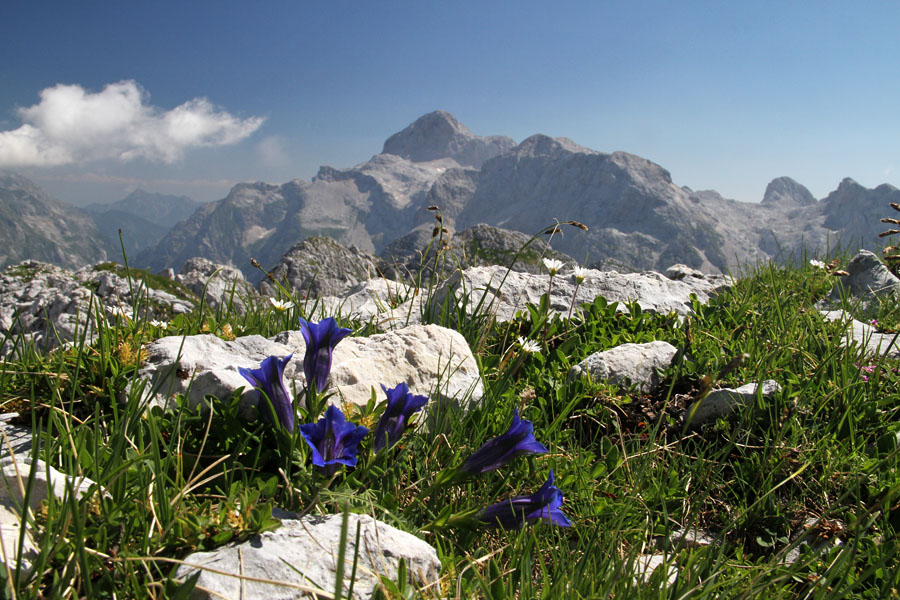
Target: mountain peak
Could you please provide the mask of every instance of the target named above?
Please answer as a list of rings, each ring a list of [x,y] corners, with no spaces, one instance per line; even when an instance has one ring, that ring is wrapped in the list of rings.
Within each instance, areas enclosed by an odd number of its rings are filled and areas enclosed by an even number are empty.
[[[807,188],[790,177],[779,177],[772,180],[768,185],[765,191],[761,204],[771,206],[792,207],[813,205],[818,201]]]
[[[393,135],[385,142],[382,153],[396,155],[414,162],[426,162],[451,157],[461,165],[479,168],[483,162],[513,147],[515,143],[512,139],[502,136],[494,136],[484,137],[475,135],[449,112],[438,110],[423,115],[403,130]]]

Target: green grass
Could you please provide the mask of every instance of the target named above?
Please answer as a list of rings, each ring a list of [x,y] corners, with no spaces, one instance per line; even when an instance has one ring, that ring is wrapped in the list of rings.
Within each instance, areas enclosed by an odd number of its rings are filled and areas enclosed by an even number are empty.
[[[419,593],[398,582],[385,587],[387,597],[536,598],[897,598],[900,506],[898,365],[889,360],[860,356],[858,347],[841,347],[842,325],[822,320],[814,304],[829,293],[833,279],[821,269],[761,265],[685,321],[596,300],[569,322],[536,305],[508,324],[447,307],[427,318],[459,328],[476,352],[486,384],[484,403],[466,415],[436,414],[428,432],[408,433],[401,444],[380,455],[364,452],[358,466],[326,485],[311,465],[306,445],[258,423],[237,418],[237,396],[212,400],[210,410],[141,411],[138,388],[126,394],[141,359],[140,346],[163,333],[143,322],[115,321],[101,328],[96,342],[42,355],[34,352],[3,363],[0,373],[0,403],[35,430],[35,455],[65,473],[90,477],[104,493],[49,501],[35,517],[41,549],[32,575],[14,565],[0,577],[7,594],[19,598],[176,597],[178,585],[170,579],[177,559],[273,528],[272,507],[331,514],[348,507],[420,536],[437,548],[443,565],[441,588]],[[626,342],[669,341],[680,351],[657,393],[643,394],[597,382],[567,380],[568,369],[588,355]],[[443,517],[537,490],[552,469],[565,498],[563,510],[574,523],[568,530],[539,523],[516,531],[440,526]],[[506,431],[514,408],[534,423],[535,435],[551,452],[519,459],[494,472],[457,484],[429,489],[440,471],[459,464],[484,441]],[[272,335],[295,325],[311,306],[300,305],[282,314],[263,303],[243,315],[205,310],[173,319],[168,334]],[[735,386],[767,379],[778,380],[783,390],[770,399],[758,398],[729,418],[688,430],[680,420],[687,405],[710,387]],[[634,564],[642,554],[663,553],[680,574],[674,584],[664,585],[662,568],[648,582],[634,583]],[[844,542],[818,554],[793,541],[806,523],[823,536]],[[662,543],[676,531],[692,528],[708,531],[716,543],[702,547]],[[894,305],[885,302],[873,317],[895,328],[900,319]],[[379,407],[360,407],[350,420],[374,424]],[[523,354],[516,341],[519,335],[541,343],[541,354]],[[372,324],[342,322],[360,336],[378,332]],[[783,560],[794,549],[801,551],[795,563]],[[865,380],[859,366],[877,365]],[[316,420],[301,409],[298,423]]]

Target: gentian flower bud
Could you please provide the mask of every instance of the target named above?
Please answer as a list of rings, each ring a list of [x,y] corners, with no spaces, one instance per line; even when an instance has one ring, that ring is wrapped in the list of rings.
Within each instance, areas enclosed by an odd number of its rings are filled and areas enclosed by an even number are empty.
[[[553,485],[554,478],[552,469],[548,479],[538,491],[530,495],[517,496],[498,502],[487,507],[476,518],[485,525],[507,529],[517,529],[522,527],[526,524],[541,520],[563,527],[568,527],[572,524],[560,509],[563,502],[563,495],[560,489]]]
[[[543,453],[548,452],[547,448],[535,439],[533,432],[533,425],[531,421],[520,419],[518,409],[514,413],[512,424],[507,432],[486,442],[467,459],[460,469],[462,473],[476,474],[498,469],[520,455]]]
[[[262,361],[260,368],[256,369],[238,368],[239,373],[259,391],[258,409],[264,421],[271,423],[271,409],[263,403],[263,398],[267,398],[271,404],[279,423],[289,432],[293,432],[294,426],[294,413],[292,400],[283,382],[283,374],[284,368],[291,358],[292,354],[280,359],[275,356],[270,356]]]
[[[308,387],[315,384],[317,392],[322,392],[326,387],[331,367],[333,350],[337,343],[353,331],[339,326],[334,318],[329,317],[317,323],[311,323],[300,317],[299,321],[302,334],[306,343],[306,350],[304,358],[304,372]]]
[[[410,417],[416,412],[422,409],[428,401],[428,396],[410,394],[407,383],[401,383],[392,389],[388,389],[382,384],[382,388],[387,396],[387,406],[376,427],[374,434],[375,438],[374,447],[376,453],[384,448],[393,446],[400,438],[409,425]]]

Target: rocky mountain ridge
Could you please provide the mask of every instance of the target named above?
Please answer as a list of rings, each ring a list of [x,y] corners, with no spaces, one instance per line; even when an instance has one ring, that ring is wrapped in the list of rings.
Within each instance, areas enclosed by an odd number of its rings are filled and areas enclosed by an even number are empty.
[[[252,281],[258,281],[261,273],[249,264],[252,257],[271,270],[291,247],[311,236],[322,235],[375,255],[419,227],[429,229],[433,224],[432,205],[439,207],[444,227],[451,233],[482,223],[531,234],[555,222],[574,219],[588,225],[588,232],[565,230],[551,241],[554,250],[570,255],[583,264],[622,271],[664,268],[676,262],[708,272],[732,271],[739,265],[825,252],[839,246],[876,248],[889,201],[900,202],[900,191],[886,184],[869,191],[848,178],[830,195],[819,201],[802,185],[786,176],[771,181],[760,204],[729,200],[714,191],[696,191],[677,185],[666,168],[626,152],[603,153],[579,145],[571,140],[536,134],[517,144],[508,137],[475,135],[448,113],[435,110],[387,139],[382,152],[364,163],[345,169],[323,166],[311,181],[297,179],[283,184],[247,183],[237,184],[225,199],[202,206],[154,245],[134,257],[133,264],[154,269],[177,268],[195,255],[238,268]]]

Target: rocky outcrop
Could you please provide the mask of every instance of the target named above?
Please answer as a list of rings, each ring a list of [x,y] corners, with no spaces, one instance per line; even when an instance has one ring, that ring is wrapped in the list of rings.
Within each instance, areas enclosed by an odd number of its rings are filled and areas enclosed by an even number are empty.
[[[309,297],[338,296],[360,283],[379,276],[378,258],[355,247],[346,248],[330,238],[313,236],[291,247],[278,264],[270,273],[274,279],[288,290]],[[276,285],[264,278],[260,283],[260,290],[264,295],[277,296],[278,292]]]
[[[52,265],[35,261],[27,261],[10,267],[0,274],[0,356],[23,350],[25,346],[32,345],[38,350],[47,351],[59,345],[83,339],[90,342],[95,334],[97,314],[111,320],[117,318],[133,318],[133,306],[140,306],[144,317],[151,319],[166,319],[175,314],[190,312],[194,306],[190,293],[173,286],[168,290],[155,288],[135,279],[132,286],[124,276],[123,268],[113,263],[103,263],[74,272]]]
[[[571,273],[564,271],[554,276],[551,289],[549,276],[512,272],[498,266],[471,268],[455,273],[437,288],[429,300],[432,310],[439,310],[445,303],[462,302],[466,295],[465,310],[471,311],[478,307],[491,312],[497,320],[510,321],[517,312],[526,310],[526,304],[538,304],[542,295],[551,290],[549,306],[552,312],[567,314],[574,298],[576,309],[580,304],[592,302],[599,295],[609,301],[621,303],[636,302],[646,311],[664,314],[672,312],[683,317],[691,312],[691,295],[695,294],[702,304],[718,289],[711,282],[700,279],[673,281],[656,272],[632,273],[626,274],[610,271],[587,270],[584,283],[577,285]]]
[[[106,253],[100,240],[100,233],[90,217],[81,210],[65,205],[54,199],[27,178],[11,173],[0,171],[0,269],[27,259],[46,262],[69,268],[76,268],[105,259]]]
[[[242,272],[234,267],[216,264],[204,258],[196,257],[185,262],[175,279],[193,292],[198,298],[202,298],[214,309],[221,307],[226,310],[235,312],[241,315],[245,314],[251,302],[257,295],[254,289],[246,280]]]

